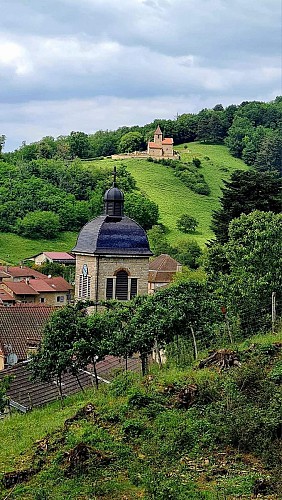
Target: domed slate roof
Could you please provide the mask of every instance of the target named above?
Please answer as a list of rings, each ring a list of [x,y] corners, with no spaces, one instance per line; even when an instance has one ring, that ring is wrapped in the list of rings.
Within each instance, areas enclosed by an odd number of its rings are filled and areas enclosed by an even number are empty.
[[[72,251],[74,253],[101,255],[121,255],[146,256],[152,256],[150,249],[146,233],[143,228],[133,220],[125,216],[119,218],[106,215],[102,215],[87,223],[81,230],[78,237],[76,245]]]
[[[104,201],[109,201],[124,200],[124,196],[122,191],[116,187],[112,187],[106,191],[104,197]]]

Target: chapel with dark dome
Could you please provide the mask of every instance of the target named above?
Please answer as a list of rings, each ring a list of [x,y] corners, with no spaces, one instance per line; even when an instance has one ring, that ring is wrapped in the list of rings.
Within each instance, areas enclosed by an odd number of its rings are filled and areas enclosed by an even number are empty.
[[[116,171],[115,169],[113,186],[104,193],[104,214],[88,222],[81,230],[78,236],[76,245],[72,251],[76,258],[75,300],[92,300],[98,302],[108,299],[129,300],[135,296],[148,293],[148,283],[149,257],[153,254],[150,250],[147,235],[143,228],[133,220],[124,215],[124,194],[116,185]]]

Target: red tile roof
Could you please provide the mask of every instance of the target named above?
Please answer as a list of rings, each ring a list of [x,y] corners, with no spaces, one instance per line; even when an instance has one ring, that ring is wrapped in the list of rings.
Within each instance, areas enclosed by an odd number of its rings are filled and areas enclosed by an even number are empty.
[[[151,148],[154,149],[162,149],[162,145],[154,142],[150,142],[148,143],[150,150]]]
[[[4,285],[16,295],[38,295],[38,292],[30,286],[24,281],[21,281],[17,282],[5,282]]]
[[[6,346],[11,346],[11,351],[17,355],[19,360],[23,360],[26,359],[27,346],[27,339],[41,339],[43,330],[46,323],[53,311],[56,310],[56,307],[50,307],[41,305],[22,304],[9,307],[0,306],[0,344],[5,353],[8,353]]]
[[[29,286],[37,292],[48,292],[52,293],[57,292],[67,292],[72,289],[72,287],[65,279],[61,277],[57,277],[49,278],[45,275],[45,279],[30,279],[29,282]]]
[[[47,284],[51,286],[53,291],[62,292],[66,292],[73,289],[72,285],[66,281],[63,277],[54,277],[50,278],[47,278],[45,281]]]
[[[156,258],[149,263],[149,270],[148,281],[152,283],[169,283],[172,281],[173,277],[178,270],[181,264],[167,254],[162,254]]]
[[[14,301],[15,299],[9,294],[4,290],[2,289],[0,289],[0,304],[2,300],[7,301]]]
[[[28,362],[22,362],[24,363],[19,363],[10,368],[0,371],[0,380],[6,375],[12,375],[13,378],[7,393],[10,399],[10,404],[24,412],[59,399],[59,389],[55,380],[49,383],[45,383],[38,381],[30,381],[30,372],[28,368]],[[81,388],[76,378],[70,374],[64,374],[62,377],[62,392],[64,397],[74,393],[79,392]],[[93,379],[92,375],[84,371],[80,371],[78,375],[80,383],[83,388],[89,387],[93,385]]]
[[[30,279],[29,282],[29,286],[34,290],[39,293],[42,292],[54,292],[54,289],[46,282],[48,278],[47,279],[47,276],[45,277],[46,279],[45,280],[41,279]]]
[[[178,267],[182,265],[181,264],[167,254],[162,254],[157,257],[151,261],[149,263],[149,269],[150,271],[154,270],[161,271],[165,271],[176,272]]]
[[[35,407],[43,405],[59,398],[59,391],[55,380],[49,383],[43,383],[39,381],[31,381],[27,362],[23,363],[19,363],[12,367],[1,371],[0,374],[0,380],[7,375],[14,375],[7,393],[13,406],[20,405],[20,409],[25,412]],[[112,356],[106,356],[105,360],[101,361],[97,363],[97,375],[103,380],[111,380],[117,369],[121,369],[125,370],[125,360],[121,358],[117,358]],[[69,395],[80,391],[81,389],[76,378],[70,374],[64,374],[62,377],[62,389],[63,395]],[[85,370],[80,370],[78,375],[81,386],[85,388],[93,385],[93,374]],[[128,370],[137,371],[141,372],[141,365],[140,358],[133,357],[128,359],[127,364]]]
[[[173,143],[173,138],[166,138],[162,140],[162,144],[165,145],[172,145]]]
[[[43,274],[33,269],[23,266],[22,267],[18,266],[0,266],[0,271],[3,271],[10,276],[14,278],[23,277],[23,278],[27,277],[34,278],[43,278],[47,277]]]
[[[68,260],[76,262],[75,261],[75,257],[66,252],[43,252],[44,255],[53,260]],[[38,255],[40,255],[39,253]]]

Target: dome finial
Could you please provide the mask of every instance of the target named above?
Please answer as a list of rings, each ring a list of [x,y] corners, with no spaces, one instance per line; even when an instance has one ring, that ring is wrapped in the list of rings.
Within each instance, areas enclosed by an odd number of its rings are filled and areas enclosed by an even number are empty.
[[[116,184],[117,170],[115,165],[112,173],[113,177],[113,182],[112,187],[105,192],[104,199],[104,214],[108,215],[112,217],[119,217],[117,218],[123,217],[124,196],[122,190],[118,189]]]
[[[114,169],[112,173],[113,175],[113,186],[111,187],[116,187],[116,185],[117,171],[116,166],[114,166]]]

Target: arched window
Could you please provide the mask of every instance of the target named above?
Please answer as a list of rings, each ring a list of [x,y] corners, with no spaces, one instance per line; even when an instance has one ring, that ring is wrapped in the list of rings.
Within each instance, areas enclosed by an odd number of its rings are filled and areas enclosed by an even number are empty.
[[[116,273],[116,293],[115,295],[117,300],[128,300],[128,275],[126,271],[122,270]]]
[[[138,295],[138,277],[132,277],[129,271],[124,269],[119,269],[121,270],[116,271],[112,277],[107,277],[105,285],[106,286],[105,295],[106,300],[112,299],[114,298],[120,300],[129,300]]]

